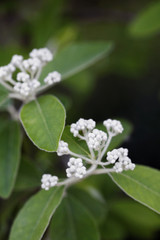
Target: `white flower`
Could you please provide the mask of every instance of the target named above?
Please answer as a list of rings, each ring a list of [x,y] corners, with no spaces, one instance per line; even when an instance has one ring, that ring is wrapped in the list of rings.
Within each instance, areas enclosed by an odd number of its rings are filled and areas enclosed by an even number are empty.
[[[94,128],[96,124],[94,120],[91,119],[87,120],[86,120],[82,118],[81,118],[75,123],[71,124],[71,129],[70,127],[71,134],[72,132],[75,137],[78,136],[79,132],[80,131],[84,131],[84,130],[88,131],[88,130],[90,131]]]
[[[37,58],[43,63],[49,62],[52,61],[53,57],[53,55],[49,49],[45,48],[41,48],[39,49],[33,49],[30,53],[30,57],[33,58]]]
[[[115,149],[107,153],[107,160],[112,164],[116,163],[115,164],[113,168],[117,173],[122,172],[124,170],[134,170],[135,166],[136,165],[132,163],[130,158],[128,156],[128,149],[120,148],[119,149]]]
[[[25,70],[31,73],[33,73],[37,72],[40,67],[41,67],[41,63],[39,59],[37,58],[30,58],[28,59],[23,61],[22,63]]]
[[[29,95],[34,93],[36,88],[38,88],[40,86],[40,82],[38,80],[34,79],[32,80],[31,80],[23,82],[17,82],[14,87],[14,90],[24,97],[30,96]]]
[[[67,154],[69,154],[69,152],[68,143],[64,142],[65,141],[60,141],[59,144],[57,152],[57,155],[60,156]]]
[[[15,70],[15,69],[14,65],[10,63],[11,64],[9,64],[5,66],[0,67],[0,79],[4,80],[4,81],[8,78],[10,78],[12,74]]]
[[[11,62],[14,66],[19,68],[21,65],[23,60],[23,56],[19,55],[13,55],[12,60],[11,58]]]
[[[88,143],[89,147],[95,150],[98,150],[102,148],[103,146],[104,148],[104,145],[107,139],[107,134],[104,132],[100,130],[96,129],[93,130],[93,131],[88,134]]]
[[[72,158],[74,157],[70,158],[69,162],[68,163],[69,168],[66,169],[66,173],[68,178],[73,177],[79,178],[83,178],[83,177],[86,173],[86,167],[83,166],[83,163],[81,158]]]
[[[24,82],[29,81],[30,77],[29,74],[28,74],[24,72],[19,72],[17,75],[17,81]]]
[[[51,85],[55,83],[57,83],[61,81],[61,74],[56,71],[49,73],[48,75],[44,80],[45,83],[49,85]]]
[[[109,119],[107,121],[106,119],[103,123],[106,128],[107,128],[108,132],[108,133],[112,133],[114,136],[119,134],[123,132],[123,128],[121,122],[117,120],[113,120]]]
[[[53,176],[49,174],[45,174],[42,176],[41,183],[42,183],[41,186],[42,189],[49,190],[50,188],[55,186],[56,184],[57,186],[58,178],[57,176]]]

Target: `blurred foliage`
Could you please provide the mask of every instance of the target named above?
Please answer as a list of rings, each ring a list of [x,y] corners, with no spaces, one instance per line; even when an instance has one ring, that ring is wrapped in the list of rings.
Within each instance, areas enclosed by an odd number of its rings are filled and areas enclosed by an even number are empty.
[[[159,149],[156,145],[156,139],[154,145],[158,151],[158,155],[149,142],[149,146],[144,144],[146,138],[148,142],[152,139],[153,126],[155,139],[160,129],[158,116],[159,112],[153,107],[158,103],[159,109],[159,81],[160,43],[159,39],[160,27],[160,3],[156,0],[152,1],[146,0],[138,1],[114,1],[96,0],[92,1],[60,0],[26,0],[22,1],[16,0],[2,0],[0,4],[0,28],[1,32],[0,43],[0,65],[6,65],[14,53],[26,56],[31,49],[46,46],[55,52],[60,50],[67,46],[79,41],[92,41],[97,40],[114,42],[114,50],[111,56],[101,61],[89,69],[75,75],[49,91],[61,99],[67,110],[67,122],[72,123],[80,117],[93,117],[100,121],[102,117],[118,115],[119,105],[125,103],[126,109],[120,112],[120,117],[129,117],[136,125],[142,115],[141,124],[138,130],[143,130],[138,136],[137,145],[131,148],[135,153],[134,161],[146,163],[148,154],[148,163],[159,166],[155,159],[159,154]],[[79,200],[81,204],[85,205],[90,214],[97,218],[102,240],[147,239],[158,239],[158,231],[160,231],[160,219],[158,215],[140,204],[128,199],[107,176],[94,176],[76,185],[75,189],[71,189],[70,194]],[[41,174],[45,172],[58,172],[62,175],[67,158],[59,158],[53,154],[39,151],[25,138],[23,145],[23,155],[15,188],[13,193],[7,201],[0,200],[0,240],[8,239],[10,227],[17,212],[30,196],[39,189]],[[131,97],[136,110],[131,115],[127,115],[127,111],[131,106],[127,107]],[[4,103],[6,94],[4,89],[0,86],[0,104]],[[111,100],[100,101],[103,95],[109,96]],[[133,138],[128,138],[124,144],[133,144]],[[47,231],[43,239],[46,240],[51,231]],[[144,93],[147,98],[148,102],[141,100]],[[144,112],[151,105],[152,112]],[[138,146],[144,150],[140,156]],[[151,153],[144,153],[148,147]],[[96,94],[100,89],[104,90],[97,95]],[[117,97],[112,102],[112,96]],[[6,116],[2,109],[2,116]],[[127,129],[131,133],[131,126]],[[149,131],[149,138],[145,137]],[[94,101],[89,102],[92,96]],[[140,135],[144,135],[142,141]],[[146,116],[149,118],[147,123]],[[147,124],[149,122],[150,130]]]

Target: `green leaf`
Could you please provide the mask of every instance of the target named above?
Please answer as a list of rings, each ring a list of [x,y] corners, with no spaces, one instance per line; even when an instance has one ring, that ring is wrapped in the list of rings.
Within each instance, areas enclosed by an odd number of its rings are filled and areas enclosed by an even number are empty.
[[[88,156],[90,155],[88,148],[85,142],[85,141],[79,139],[74,137],[72,133],[70,131],[70,126],[66,126],[63,133],[62,138],[62,140],[68,143],[69,149],[73,152],[81,155]]]
[[[98,61],[103,58],[111,52],[113,46],[111,42],[89,42],[87,43],[79,43],[70,45],[65,48],[58,53],[53,61],[47,65],[41,75],[41,81],[43,81],[47,74],[55,70],[61,73],[62,77],[62,79],[65,79],[83,70],[92,65]]]
[[[6,88],[4,88],[0,83],[0,106],[4,104],[6,101],[8,97],[8,90],[7,92]]]
[[[70,196],[66,196],[63,200],[61,204],[53,217],[51,226],[50,231],[51,239],[58,240],[63,240],[61,239],[70,240],[87,240],[91,239],[94,240],[98,240],[99,238],[99,234],[94,220],[90,214],[86,209],[77,199]]]
[[[115,201],[111,207],[111,211],[114,216],[118,219],[120,219],[120,222],[123,222],[127,229],[134,235],[143,237],[144,240],[148,237],[146,236],[152,235],[154,231],[159,230],[160,226],[160,218],[158,214],[154,212],[142,205],[130,199],[123,199],[121,200]],[[107,220],[110,221],[110,218]]]
[[[159,205],[160,199],[160,171],[157,170],[149,167],[138,165],[136,165],[136,168],[132,171],[128,171],[121,173],[113,173],[109,174],[113,181],[128,195],[135,200],[148,207],[154,211],[158,213],[160,213],[160,203]]]
[[[15,240],[19,239],[24,240],[37,240],[41,239],[49,223],[52,216],[56,210],[61,201],[63,193],[63,187],[54,187],[54,188],[48,191],[42,190],[29,199],[19,213],[13,224],[10,235],[9,240]]]
[[[48,96],[43,96],[39,98],[36,100],[30,102],[22,107],[20,115],[21,121],[26,132],[29,137],[37,147],[43,150],[51,152],[52,151],[56,151],[58,147],[58,143],[62,133],[64,127],[65,121],[65,110],[63,106],[57,98],[50,95],[46,95]]]
[[[103,222],[102,221],[105,217],[107,210],[107,206],[105,201],[97,190],[96,191],[93,187],[88,189],[88,191],[77,187],[71,187],[73,188],[69,189],[69,193],[70,193],[80,201],[87,209],[90,213],[95,219],[97,223]]]
[[[160,32],[160,2],[155,2],[157,3],[152,4],[146,8],[140,13],[138,15],[133,21],[130,25],[130,27],[129,29],[132,36],[139,37],[144,37],[151,36],[159,32]]]
[[[22,190],[32,189],[39,186],[42,173],[41,172],[38,168],[34,163],[34,161],[29,161],[29,159],[24,156],[23,155],[19,171],[16,182],[15,186],[15,190],[21,191]]]
[[[16,121],[10,121],[2,120],[1,118],[0,123],[0,196],[4,198],[8,198],[10,195],[14,186],[16,178],[20,160],[21,137],[21,135],[19,125]]]

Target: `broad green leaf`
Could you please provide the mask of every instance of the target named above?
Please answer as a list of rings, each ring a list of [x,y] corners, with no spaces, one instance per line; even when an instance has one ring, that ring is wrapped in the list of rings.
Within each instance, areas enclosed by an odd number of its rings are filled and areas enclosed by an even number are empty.
[[[72,188],[69,190],[69,194],[70,193],[74,196],[87,208],[91,215],[95,218],[97,223],[101,223],[104,218],[108,209],[107,210],[107,205],[105,201],[102,197],[98,191],[93,188],[87,189],[91,191],[89,191],[81,189],[76,187],[77,188]]]
[[[37,147],[43,150],[51,152],[52,151],[56,151],[58,147],[58,143],[62,133],[64,127],[65,121],[65,110],[63,106],[57,98],[50,95],[46,95],[48,96],[44,96],[40,97],[36,100],[30,102],[22,107],[20,115],[21,121],[26,132],[28,136],[33,142]]]
[[[4,104],[8,97],[8,92],[0,83],[0,106]]]
[[[70,240],[87,240],[91,239],[94,240],[98,240],[99,238],[99,234],[94,220],[90,214],[82,204],[75,198],[70,196],[66,196],[63,200],[61,204],[53,217],[51,225],[50,232],[51,239],[58,240],[63,240],[61,239]]]
[[[39,186],[41,177],[41,172],[38,168],[34,163],[34,161],[30,161],[25,157],[23,157],[21,162],[19,171],[16,182],[15,186],[15,190],[18,191],[30,189],[34,188]]]
[[[4,198],[8,198],[11,193],[15,183],[16,178],[20,160],[21,137],[21,135],[19,125],[16,121],[0,120],[0,121],[0,196]]]
[[[157,3],[151,3],[151,5],[146,8],[141,12],[138,15],[133,21],[130,25],[130,27],[129,29],[132,36],[139,37],[144,37],[151,36],[155,34],[160,32],[160,2],[155,2]]]
[[[113,173],[109,174],[113,181],[128,195],[135,200],[148,207],[159,214],[160,212],[160,171],[157,170],[149,167],[138,165],[136,165],[136,168],[132,171],[128,171],[121,173]]]
[[[152,235],[154,231],[159,230],[160,226],[160,218],[158,214],[152,211],[139,203],[134,201],[130,199],[119,199],[118,201],[114,202],[111,208],[112,215],[116,217],[114,218],[120,219],[120,222],[124,222],[127,229],[135,236],[139,236],[143,237],[144,240],[148,235],[148,238]],[[107,220],[110,221],[110,218]]]
[[[65,79],[81,71],[95,63],[110,53],[112,49],[112,43],[110,42],[90,42],[86,43],[79,43],[70,45],[66,47],[57,54],[52,62],[47,65],[42,73],[41,78],[41,82],[45,78],[48,73],[53,71],[55,70],[61,73],[62,77],[62,79]]]
[[[63,187],[54,187],[48,191],[42,190],[29,199],[22,209],[20,211],[13,224],[10,235],[9,240],[15,240],[19,239],[24,240],[40,240],[42,237],[49,223],[52,216],[56,210],[61,201],[63,194]]]
[[[113,217],[109,215],[108,217],[108,214],[105,220],[101,226],[100,226],[101,228],[101,232],[100,230],[102,237],[102,239],[109,240],[123,240],[128,238],[126,238],[127,236],[127,232],[128,232],[124,224],[117,218]]]

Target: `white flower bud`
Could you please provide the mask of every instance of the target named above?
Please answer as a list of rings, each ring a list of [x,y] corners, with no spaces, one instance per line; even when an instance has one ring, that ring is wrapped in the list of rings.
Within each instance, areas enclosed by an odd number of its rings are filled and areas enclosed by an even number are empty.
[[[58,178],[57,176],[53,176],[49,174],[45,174],[42,176],[41,183],[42,183],[41,186],[42,189],[49,190],[50,188],[55,186],[56,184],[57,186]]]
[[[114,136],[119,134],[123,132],[123,128],[121,122],[117,120],[113,120],[109,119],[107,121],[106,119],[103,123],[106,128],[107,128],[108,132],[108,133],[112,133]]]
[[[60,141],[59,144],[57,151],[57,155],[60,156],[67,154],[69,154],[69,152],[68,143],[64,142],[65,141]]]
[[[49,73],[48,75],[44,80],[45,83],[49,85],[51,85],[55,83],[57,83],[61,81],[61,74],[56,71]]]
[[[68,163],[68,167],[70,167],[66,169],[66,173],[68,178],[73,177],[79,178],[83,178],[83,177],[86,173],[86,167],[84,166],[83,165],[82,159],[80,158],[70,158],[69,162]]]

